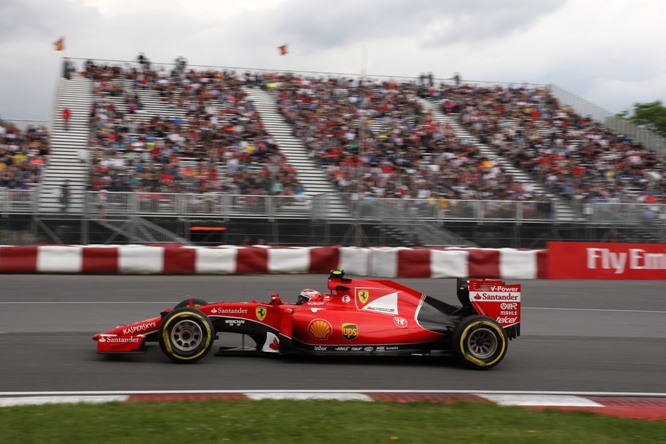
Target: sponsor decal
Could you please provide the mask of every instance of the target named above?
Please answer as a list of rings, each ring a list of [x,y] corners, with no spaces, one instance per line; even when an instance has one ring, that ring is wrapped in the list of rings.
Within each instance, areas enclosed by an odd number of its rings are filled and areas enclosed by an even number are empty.
[[[377,346],[375,350],[378,351],[385,351],[385,347],[383,346]]]
[[[345,303],[349,303],[351,301],[351,297],[348,295],[344,295],[342,298],[342,302]]]
[[[245,324],[245,320],[241,319],[226,319],[224,323],[228,326],[231,327],[239,327]]]
[[[135,325],[123,329],[123,333],[124,335],[140,333],[157,328],[157,324],[154,320],[153,322],[151,322]]]
[[[256,316],[259,321],[263,321],[265,318],[268,312],[266,307],[256,307],[255,312]]]
[[[518,306],[518,304],[516,303],[501,303],[500,305],[500,309],[503,310],[516,310]]]
[[[351,347],[351,351],[362,351],[363,349],[363,347]]]
[[[357,296],[361,304],[366,304],[368,301],[370,294],[368,290],[360,290],[357,292]]]
[[[350,347],[340,346],[334,348],[334,351],[349,351],[350,349]]]
[[[323,300],[318,302],[307,302],[307,305],[312,306],[323,306],[324,304]]]
[[[405,328],[408,326],[408,322],[407,319],[400,317],[394,317],[393,320],[396,326],[400,328]]]
[[[397,315],[398,313],[398,292],[394,292],[389,294],[382,296],[374,300],[363,307],[362,306],[362,310],[372,311],[381,313]]]
[[[372,352],[374,349],[374,347],[373,347],[367,346],[369,347],[364,347],[364,351],[368,352]]]
[[[308,327],[308,331],[314,339],[325,340],[329,337],[332,332],[332,328],[330,323],[322,319],[316,319],[311,321]]]
[[[213,308],[212,310],[211,308],[211,313],[218,314],[247,314],[248,310],[247,309],[239,308],[228,309],[220,308]]]
[[[324,346],[314,346],[314,351],[327,351],[328,347]]]
[[[342,326],[342,335],[345,339],[349,340],[353,340],[358,338],[358,334],[359,334],[357,325],[352,323],[343,323]]]
[[[477,301],[493,301],[497,302],[508,301],[520,301],[520,293],[510,292],[501,293],[499,292],[470,292],[470,300]]]
[[[612,270],[614,274],[623,274],[626,269],[637,270],[662,270],[666,269],[666,253],[652,253],[640,248],[630,248],[628,252],[615,252],[608,248],[587,248],[587,268],[594,270],[598,268],[605,270]]]
[[[107,336],[103,336],[97,341],[104,343],[108,342],[109,343],[139,343],[142,341],[142,337],[136,336],[119,337]]]
[[[515,310],[501,310],[499,314],[503,316],[518,316],[518,312]]]
[[[611,279],[662,280],[666,279],[666,249],[663,244],[612,243],[592,242],[548,242],[548,277],[560,279]]]
[[[384,348],[386,349],[384,350],[389,351],[397,350],[400,348],[397,346],[388,346]]]
[[[503,316],[505,317],[500,317],[496,318],[496,321],[501,324],[512,324],[516,323],[517,319],[517,316]]]

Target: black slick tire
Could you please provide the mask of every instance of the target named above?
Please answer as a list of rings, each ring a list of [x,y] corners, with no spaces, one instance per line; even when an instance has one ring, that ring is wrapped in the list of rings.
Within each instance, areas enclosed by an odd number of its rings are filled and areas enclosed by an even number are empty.
[[[195,308],[183,307],[168,313],[163,319],[159,329],[158,340],[160,347],[165,355],[175,362],[182,363],[193,363],[205,357],[212,347],[215,336],[214,328],[207,316]]]
[[[455,328],[452,337],[452,347],[454,355],[458,361],[469,368],[476,369],[488,369],[497,365],[505,356],[508,344],[508,338],[503,328],[494,320],[486,316],[475,315],[464,318]]]

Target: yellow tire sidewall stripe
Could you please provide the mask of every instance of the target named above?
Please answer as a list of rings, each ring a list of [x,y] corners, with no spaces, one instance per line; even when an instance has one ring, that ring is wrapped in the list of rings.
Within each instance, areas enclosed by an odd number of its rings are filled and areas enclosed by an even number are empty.
[[[480,321],[476,321],[467,326],[460,336],[460,349],[465,359],[481,367],[485,367],[493,365],[499,361],[504,355],[506,347],[506,341],[502,331],[495,324],[482,320]],[[465,347],[465,343],[469,330],[478,326],[482,326],[489,327],[496,331],[500,339],[501,345],[501,351],[497,354],[496,358],[489,362],[485,362],[469,354]]]
[[[199,314],[191,312],[183,312],[175,315],[169,319],[168,319],[163,328],[162,337],[164,343],[168,353],[172,356],[176,357],[180,360],[192,360],[198,358],[204,353],[205,353],[212,338],[212,333],[208,322]],[[187,356],[187,357],[174,354],[171,344],[169,336],[168,328],[172,321],[177,319],[182,316],[190,316],[198,318],[201,320],[208,334],[203,348],[196,354],[192,356]]]

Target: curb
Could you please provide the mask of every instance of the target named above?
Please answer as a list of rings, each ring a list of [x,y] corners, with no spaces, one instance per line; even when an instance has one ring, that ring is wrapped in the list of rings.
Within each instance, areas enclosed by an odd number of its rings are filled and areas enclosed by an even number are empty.
[[[123,402],[173,402],[219,400],[325,400],[408,403],[413,402],[428,402],[441,403],[472,402],[493,403],[499,406],[517,406],[534,409],[554,409],[568,411],[589,411],[604,415],[632,419],[666,421],[666,394],[659,394],[616,396],[603,396],[591,394],[587,396],[561,393],[527,393],[495,392],[474,393],[456,392],[416,392],[362,391],[356,392],[336,391],[232,391],[200,392],[171,392],[91,393],[33,394],[16,392],[0,394],[0,407],[7,407],[33,405]]]

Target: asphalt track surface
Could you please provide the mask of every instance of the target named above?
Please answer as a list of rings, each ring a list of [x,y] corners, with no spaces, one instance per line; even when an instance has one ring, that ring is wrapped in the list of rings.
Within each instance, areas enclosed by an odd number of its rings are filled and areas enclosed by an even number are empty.
[[[303,287],[325,290],[326,275],[194,276],[79,276],[57,275],[0,275],[0,393],[105,391],[328,390],[400,390],[423,391],[432,390],[639,393],[666,394],[666,292],[661,281],[558,281],[538,280],[506,282],[523,284],[523,313],[522,336],[510,343],[508,354],[499,366],[489,371],[471,371],[443,358],[362,357],[342,358],[217,357],[212,355],[193,365],[172,364],[153,342],[145,354],[122,356],[98,355],[92,335],[116,326],[149,318],[189,296],[213,301],[268,300],[271,293],[279,293],[284,300],[294,300]],[[399,282],[451,303],[456,303],[454,280],[430,279],[395,279]]]

